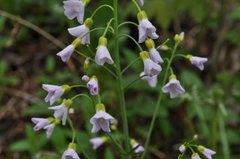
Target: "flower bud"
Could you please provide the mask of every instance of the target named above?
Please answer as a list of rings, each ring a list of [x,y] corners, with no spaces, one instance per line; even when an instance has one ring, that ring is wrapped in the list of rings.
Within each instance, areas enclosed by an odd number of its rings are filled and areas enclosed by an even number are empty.
[[[69,143],[68,148],[75,150],[76,150],[76,144],[74,143]]]
[[[151,39],[147,39],[145,42],[146,47],[150,50],[151,49],[155,47],[155,44],[153,40]]]
[[[179,43],[183,41],[184,39],[184,32],[179,33],[181,34],[176,34],[174,38],[175,42]]]
[[[73,48],[77,48],[81,43],[81,39],[80,38],[76,38],[72,43],[72,45],[75,47]]]
[[[96,106],[96,112],[103,111],[105,112],[105,108],[104,104],[98,103]]]
[[[103,37],[100,37],[99,39],[99,43],[98,44],[100,45],[107,46],[107,38]]]
[[[143,61],[148,58],[150,58],[149,53],[146,51],[142,51],[141,53],[140,51],[140,56]]]
[[[145,11],[140,11],[137,15],[138,21],[140,21],[144,19],[147,19],[147,15]]]
[[[92,18],[87,18],[84,23],[88,28],[91,28],[93,24],[93,22]]]

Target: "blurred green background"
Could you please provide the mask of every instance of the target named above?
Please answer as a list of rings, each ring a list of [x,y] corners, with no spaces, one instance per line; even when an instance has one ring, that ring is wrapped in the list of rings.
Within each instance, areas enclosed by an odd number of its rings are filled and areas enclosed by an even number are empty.
[[[174,69],[187,93],[179,98],[172,100],[165,96],[160,109],[157,122],[152,136],[150,152],[147,158],[175,159],[179,153],[177,149],[180,144],[189,139],[195,134],[199,134],[199,142],[205,146],[217,151],[214,159],[240,159],[240,49],[239,45],[240,39],[240,2],[236,0],[146,0],[144,8],[157,29],[160,38],[158,44],[162,43],[166,38],[172,39],[175,33],[185,32],[186,37],[178,52],[208,57],[209,61],[205,70],[201,72],[187,61],[181,60],[174,61]],[[67,127],[56,127],[50,141],[46,139],[44,131],[34,132],[32,128],[31,117],[48,117],[52,112],[47,109],[47,105],[43,100],[46,94],[41,88],[41,83],[47,83],[60,85],[65,84],[75,84],[80,83],[83,72],[82,64],[84,59],[76,55],[66,66],[56,55],[63,45],[71,43],[73,39],[67,32],[68,27],[78,26],[78,22],[68,20],[63,13],[62,1],[52,0],[35,1],[31,0],[0,0],[0,142],[0,158],[9,159],[57,159],[61,156],[71,138],[71,130]],[[129,119],[130,136],[136,138],[140,143],[144,144],[156,101],[159,87],[152,89],[143,81],[139,81],[126,91],[128,120]],[[102,158],[109,159],[120,158],[119,155],[110,143],[106,144],[97,151],[93,151],[88,141],[94,135],[90,133],[91,127],[89,120],[94,113],[94,109],[86,99],[78,99],[75,103],[76,114],[74,118],[78,130],[77,138],[79,155],[83,158],[82,152],[86,152],[92,158]],[[92,63],[90,71],[98,76],[100,82],[102,99],[110,113],[120,121],[119,106],[115,89],[115,81],[109,74]],[[127,39],[121,39],[122,66],[125,66],[138,56],[138,49]],[[137,11],[130,0],[121,0],[120,13],[122,22],[128,20],[137,22],[136,15]],[[94,18],[94,27],[105,26],[107,21],[111,18],[111,13],[107,10],[103,10]],[[124,79],[127,83],[137,77],[143,68],[140,61],[126,73]],[[86,18],[98,5],[106,3],[111,4],[111,0],[100,0],[96,2],[91,2],[86,11]],[[138,33],[134,26],[129,26],[121,29],[120,33],[128,33],[137,39]],[[98,38],[102,32],[95,32],[91,37],[91,48],[96,49]],[[76,90],[67,95],[70,97],[83,90]],[[80,49],[86,54],[90,53],[84,46]],[[168,56],[168,52],[161,52],[162,56]],[[110,39],[108,47],[112,50],[112,44]],[[121,122],[118,127],[121,131]]]

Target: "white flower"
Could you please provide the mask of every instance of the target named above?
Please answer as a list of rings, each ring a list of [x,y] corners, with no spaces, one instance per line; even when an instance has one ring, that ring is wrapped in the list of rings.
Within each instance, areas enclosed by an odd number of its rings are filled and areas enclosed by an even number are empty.
[[[70,148],[69,148],[65,151],[64,152],[61,159],[80,159],[80,158],[74,149]]]
[[[146,74],[143,72],[139,75],[144,77],[142,77],[142,79],[147,81],[150,87],[156,87],[157,83],[157,78],[158,76],[157,75],[153,76],[144,76]]]
[[[96,114],[90,119],[90,123],[93,124],[93,127],[91,132],[94,133],[98,132],[101,129],[106,132],[110,132],[110,124],[118,122],[112,117],[112,116],[105,112],[105,110],[99,109],[101,110],[97,110]],[[104,105],[102,104],[97,104],[99,105],[104,107]]]
[[[179,151],[182,153],[184,153],[186,149],[185,145],[181,145],[179,148]]]
[[[144,4],[144,0],[139,0],[139,3],[142,7]]]
[[[67,62],[69,60],[75,49],[74,45],[72,44],[69,45],[61,51],[58,53],[57,52],[57,56],[61,57],[61,59],[63,62]]]
[[[93,95],[98,95],[99,94],[99,90],[98,81],[96,77],[95,76],[91,77],[91,78],[86,85],[89,90],[90,90],[90,94]]]
[[[139,43],[143,43],[147,37],[151,38],[152,39],[157,39],[159,37],[156,33],[156,29],[152,24],[147,18],[146,12],[142,11],[138,13],[138,18],[139,24],[138,28],[139,32]]]
[[[208,159],[212,159],[212,155],[216,154],[216,152],[210,149],[206,148],[203,146],[198,146],[198,150]]]
[[[49,107],[49,109],[54,110],[54,117],[58,119],[61,118],[62,122],[62,125],[65,125],[66,124],[67,116],[69,112],[69,109],[72,104],[72,101],[70,100],[64,100],[62,104],[57,106]]]
[[[50,105],[51,105],[57,100],[64,94],[64,90],[63,87],[55,85],[43,84],[42,87],[44,90],[48,92],[48,94],[45,98],[45,102],[49,102],[50,100]]]
[[[95,60],[98,65],[104,65],[105,62],[109,64],[113,64],[114,63],[112,58],[111,57],[109,52],[106,46],[101,45],[97,47],[97,51],[96,53]]]
[[[188,55],[189,56],[190,56],[189,59],[191,63],[192,64],[199,68],[200,70],[204,70],[204,63],[208,61],[208,59],[206,58],[200,57]]]
[[[165,93],[170,93],[170,98],[174,98],[180,94],[182,94],[186,91],[184,89],[180,84],[180,83],[176,78],[176,77],[171,78],[170,76],[170,80],[162,89],[162,91]]]
[[[49,123],[51,123],[49,119],[43,118],[33,118],[31,119],[32,121],[35,125],[33,129],[35,130],[33,131],[39,131],[39,130],[44,128],[46,126],[51,124]]]
[[[135,153],[139,153],[144,152],[144,147],[139,144],[136,140],[132,139],[131,138],[130,143],[133,149],[136,149],[134,151]]]
[[[198,154],[199,153],[193,153],[191,159],[201,159]]]
[[[94,150],[96,150],[98,148],[107,140],[106,137],[94,137],[96,138],[92,138],[90,139],[90,143],[91,143]]]
[[[50,124],[44,127],[43,129],[47,130],[46,131],[47,138],[50,138],[54,129],[55,125],[53,122],[52,124]]]
[[[142,59],[144,63],[144,73],[148,76],[153,76],[158,75],[161,71],[162,70],[161,66],[151,60],[148,52],[144,51],[143,50],[140,54],[140,56]]]
[[[163,63],[164,62],[158,51],[157,52],[156,48],[153,48],[149,50],[150,57],[152,60],[153,61],[156,63]]]
[[[75,18],[77,18],[77,19],[79,23],[83,23],[85,8],[84,4],[83,4],[82,0],[68,0],[63,2],[64,4],[64,13],[67,17],[67,18],[71,20]]]

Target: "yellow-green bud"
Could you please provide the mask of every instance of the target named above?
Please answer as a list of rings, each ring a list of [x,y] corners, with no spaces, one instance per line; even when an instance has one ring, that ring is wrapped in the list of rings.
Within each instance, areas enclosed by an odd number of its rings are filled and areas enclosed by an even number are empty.
[[[84,23],[88,28],[91,28],[92,24],[93,26],[93,22],[92,18],[87,18]]]
[[[196,148],[201,152],[203,152],[205,149],[205,147],[200,145]]]
[[[49,117],[47,118],[50,123],[54,122],[55,120],[55,118],[51,117]]]
[[[192,158],[197,157],[199,157],[199,154],[197,153],[193,153],[192,156]]]
[[[150,50],[151,49],[155,47],[155,44],[153,40],[151,39],[147,39],[145,42],[146,47]]]
[[[61,123],[61,119],[54,119],[54,124],[57,125]]]
[[[138,21],[140,21],[144,19],[147,19],[147,15],[145,11],[140,11],[137,15]]]
[[[83,67],[86,71],[89,67],[89,58],[86,58],[84,62],[84,65]]]
[[[176,34],[174,38],[175,42],[179,42],[178,43],[183,41],[184,39],[184,32],[179,33],[181,34]]]
[[[98,103],[96,106],[96,112],[103,111],[105,112],[105,108],[104,104]]]
[[[143,61],[148,58],[150,58],[149,53],[146,51],[142,51],[141,53],[140,51],[140,56]]]
[[[90,0],[83,0],[83,2],[84,6],[88,5],[90,2]]]
[[[63,102],[65,106],[69,108],[70,107],[72,106],[73,102],[71,99],[64,99]]]
[[[76,144],[71,142],[70,144],[69,142],[68,148],[75,150],[76,150]]]
[[[81,43],[81,39],[77,38],[72,42],[72,45],[75,47],[73,48],[77,48]]]
[[[192,55],[189,54],[185,56],[186,59],[191,60],[192,56]]]
[[[107,46],[107,38],[104,37],[100,37],[99,40],[99,45]]]
[[[111,130],[117,130],[118,123],[116,122],[117,123],[113,123],[111,126]]]
[[[67,92],[70,91],[71,87],[68,85],[62,85],[61,88],[65,91],[63,92]]]
[[[177,79],[175,74],[171,74],[169,77],[169,80],[176,79]]]
[[[137,144],[138,144],[136,140],[134,139],[130,139],[130,144],[133,146]]]

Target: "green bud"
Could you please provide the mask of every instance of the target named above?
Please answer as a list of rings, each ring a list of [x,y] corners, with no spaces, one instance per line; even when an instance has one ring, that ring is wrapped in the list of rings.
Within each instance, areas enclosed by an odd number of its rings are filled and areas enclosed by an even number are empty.
[[[104,37],[100,37],[99,40],[99,45],[107,46],[107,38]]]
[[[68,148],[75,150],[76,150],[76,144],[71,142],[70,144],[69,142]]]
[[[143,61],[148,58],[150,58],[149,53],[146,51],[142,51],[141,53],[140,51],[140,56]]]
[[[72,45],[75,47],[73,48],[77,48],[81,43],[81,39],[77,38],[72,42]]]
[[[149,50],[155,47],[155,44],[153,40],[151,39],[149,39],[145,41],[145,44],[146,46]]]
[[[54,119],[54,124],[57,125],[61,123],[61,119]]]
[[[103,111],[105,112],[105,108],[104,104],[98,103],[96,106],[96,112]]]
[[[51,117],[49,117],[47,118],[50,123],[53,123],[55,120],[55,118]]]
[[[89,67],[89,58],[86,58],[84,62],[84,67],[83,65],[84,70],[87,70]]]
[[[186,59],[191,60],[192,56],[192,55],[189,54],[185,56]]]
[[[184,39],[184,32],[179,33],[181,34],[176,34],[174,38],[175,42],[179,43],[183,41]]]
[[[92,18],[87,18],[84,23],[88,28],[91,28],[93,24],[93,22]]]
[[[196,148],[201,152],[203,152],[205,149],[205,147],[200,145]]]
[[[61,88],[65,91],[63,92],[67,92],[70,91],[71,87],[68,85],[62,85]]]
[[[138,21],[140,21],[144,19],[147,19],[147,15],[145,11],[140,11],[137,15]]]
[[[82,0],[82,1],[84,5],[85,6],[89,4],[90,2],[90,0]]]
[[[133,146],[137,144],[138,144],[136,140],[134,139],[130,139],[130,144]]]
[[[177,79],[175,74],[171,74],[169,77],[169,80],[176,79]]]
[[[70,107],[72,106],[73,102],[71,99],[64,99],[63,102],[65,106],[69,108]]]

